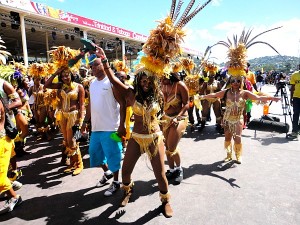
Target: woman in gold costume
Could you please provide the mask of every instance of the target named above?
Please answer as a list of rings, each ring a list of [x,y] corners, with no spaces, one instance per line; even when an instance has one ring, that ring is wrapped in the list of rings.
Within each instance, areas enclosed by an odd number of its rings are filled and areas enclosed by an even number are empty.
[[[244,119],[243,115],[246,105],[246,100],[249,99],[257,101],[277,101],[281,99],[277,97],[261,96],[256,95],[251,92],[247,90],[243,90],[243,84],[245,77],[243,76],[234,76],[229,79],[229,83],[231,84],[231,87],[216,93],[212,93],[207,95],[201,96],[203,99],[210,98],[216,98],[225,99],[226,106],[223,118],[223,122],[225,137],[224,147],[227,152],[227,155],[224,161],[226,162],[232,160],[232,147],[234,150],[236,158],[236,161],[239,165],[242,161],[242,147],[241,138],[243,127],[243,123]],[[232,138],[235,144],[232,146],[231,142]]]
[[[81,128],[85,115],[84,99],[85,93],[84,89],[82,85],[74,82],[74,77],[72,73],[68,67],[61,67],[46,81],[45,86],[47,88],[54,89],[58,89],[57,96],[60,101],[60,108],[56,114],[56,120],[59,125],[64,138],[65,152],[64,152],[70,159],[70,164],[64,172],[69,173],[73,172],[73,175],[78,175],[83,169],[83,165],[81,153],[79,147],[79,145],[73,137],[73,130],[75,125],[77,125],[79,130]],[[53,79],[58,75],[59,77],[59,83],[52,83]]]
[[[261,101],[265,102],[270,101],[277,101],[281,99],[278,97],[273,97],[254,94],[247,90],[244,90],[244,82],[246,78],[245,69],[247,65],[246,56],[247,58],[247,49],[251,46],[258,43],[266,44],[278,53],[270,44],[259,41],[253,41],[260,35],[279,28],[279,27],[262,32],[249,40],[252,30],[250,29],[246,32],[244,29],[239,38],[235,34],[231,42],[228,38],[228,43],[222,40],[215,45],[220,44],[228,48],[228,73],[230,76],[228,83],[230,84],[229,88],[216,93],[212,93],[201,97],[205,99],[210,98],[217,98],[224,99],[226,106],[223,118],[223,122],[225,137],[224,147],[227,153],[227,155],[224,161],[228,161],[232,160],[232,147],[236,156],[236,161],[239,165],[242,161],[242,148],[241,137],[244,121],[243,113],[246,107],[246,102],[248,99],[256,101]],[[232,138],[234,141],[233,147],[231,142]]]
[[[163,208],[164,214],[168,217],[172,217],[172,209],[169,202],[168,182],[165,175],[164,164],[164,151],[163,134],[160,128],[159,120],[163,112],[163,96],[159,89],[159,79],[146,71],[139,72],[136,76],[132,87],[124,84],[115,76],[109,65],[104,52],[103,49],[97,46],[97,56],[102,59],[104,69],[110,81],[122,96],[126,96],[127,103],[132,106],[135,121],[131,136],[128,142],[127,148],[123,162],[122,171],[122,178],[124,193],[120,206],[125,207],[129,201],[133,191],[134,184],[131,178],[131,175],[139,157],[145,152],[150,160],[157,181]]]
[[[29,88],[29,79],[26,77],[24,77],[17,80],[16,90],[20,97],[22,104],[22,105],[18,107],[18,110],[16,116],[15,114],[16,123],[19,133],[15,140],[15,149],[16,155],[19,157],[28,154],[24,149],[26,138],[28,136],[29,132],[29,127],[28,122],[32,117],[33,115],[28,102],[29,98],[27,91]]]
[[[44,78],[37,76],[36,75],[33,79],[34,81],[34,85],[30,88],[29,93],[29,95],[33,95],[34,97],[34,103],[32,107],[33,112],[36,123],[36,128],[42,139],[44,139],[51,140],[51,136],[49,133],[49,128],[47,124],[46,125],[46,121],[48,110],[47,104],[45,104],[45,97],[47,93],[47,91],[43,84],[44,82]]]
[[[220,99],[216,99],[212,98],[214,99],[206,99],[202,101],[201,100],[202,109],[201,128],[199,129],[203,129],[205,126],[207,118],[210,118],[210,114],[211,110],[210,109],[212,105],[213,109],[216,118],[217,130],[221,133],[222,133],[221,124],[222,117],[221,112],[221,103]],[[200,90],[200,95],[203,95],[213,93],[220,91],[222,87],[219,81],[215,80],[215,76],[217,71],[217,67],[213,64],[211,63],[206,63],[205,70],[207,73],[208,77],[208,81],[203,83]]]
[[[184,82],[180,81],[179,77],[177,73],[171,73],[168,80],[167,76],[162,79],[162,89],[164,96],[164,111],[163,122],[162,126],[165,139],[166,153],[167,158],[170,169],[166,171],[166,176],[169,181],[174,179],[174,184],[180,184],[183,179],[183,170],[181,166],[181,159],[178,147],[178,144],[186,128],[188,121],[188,115],[187,111],[189,107],[188,100],[189,100],[188,89]]]

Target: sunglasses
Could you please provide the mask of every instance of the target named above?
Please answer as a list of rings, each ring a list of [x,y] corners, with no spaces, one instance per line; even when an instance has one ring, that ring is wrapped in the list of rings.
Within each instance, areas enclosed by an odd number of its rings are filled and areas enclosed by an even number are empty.
[[[232,79],[231,78],[230,83],[241,83],[241,80],[239,79]]]

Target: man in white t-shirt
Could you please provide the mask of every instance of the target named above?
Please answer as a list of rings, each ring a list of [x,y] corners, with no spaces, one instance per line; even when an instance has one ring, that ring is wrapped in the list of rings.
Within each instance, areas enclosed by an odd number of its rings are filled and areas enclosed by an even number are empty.
[[[90,161],[90,167],[96,167],[101,166],[104,171],[104,174],[101,180],[97,184],[97,188],[105,185],[109,179],[114,178],[114,179],[111,185],[104,194],[106,196],[110,196],[120,188],[120,182],[118,181],[119,169],[121,168],[122,152],[122,144],[113,139],[112,136],[117,134],[121,137],[125,135],[124,119],[121,127],[120,124],[120,107],[118,101],[121,102],[120,97],[115,91],[105,73],[101,59],[96,59],[91,66],[93,75],[95,76],[95,80],[91,81],[89,90],[90,94],[91,130],[91,134],[89,147]]]

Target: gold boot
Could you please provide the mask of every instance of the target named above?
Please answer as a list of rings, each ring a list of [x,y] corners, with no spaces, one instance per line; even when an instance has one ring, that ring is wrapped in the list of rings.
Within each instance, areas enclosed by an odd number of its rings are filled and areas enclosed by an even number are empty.
[[[66,153],[68,156],[70,160],[70,164],[67,168],[67,169],[64,170],[64,173],[71,173],[72,171],[76,169],[76,150],[73,149],[69,147],[66,147]]]
[[[168,191],[166,194],[162,194],[160,191],[160,199],[162,203],[162,205],[163,215],[167,218],[169,218],[173,216],[173,211],[170,204],[170,195]]]
[[[236,144],[235,142],[234,147],[234,149],[236,157],[236,160],[238,164],[241,164],[242,162],[242,146],[241,142],[240,144]]]
[[[225,141],[224,143],[224,147],[227,153],[227,157],[224,159],[224,162],[227,162],[232,160],[232,146],[231,141]]]
[[[76,153],[74,157],[76,161],[75,164],[75,166],[76,168],[73,173],[73,176],[75,176],[79,174],[80,174],[83,169],[84,168],[81,154],[80,149],[76,150],[78,151],[77,154]]]
[[[122,188],[124,190],[124,194],[122,200],[121,204],[120,202],[120,207],[125,207],[129,201],[131,196],[133,192],[133,188],[134,184],[132,180],[129,185],[124,185],[123,183]]]

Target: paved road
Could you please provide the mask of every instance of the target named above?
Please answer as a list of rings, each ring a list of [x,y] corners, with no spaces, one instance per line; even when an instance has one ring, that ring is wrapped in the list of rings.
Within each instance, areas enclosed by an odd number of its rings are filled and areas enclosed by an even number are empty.
[[[206,126],[202,132],[195,132],[191,133],[188,128],[180,144],[182,154],[185,180],[178,186],[170,185],[170,191],[172,195],[172,206],[174,210],[174,216],[167,220],[160,212],[157,184],[150,166],[149,161],[142,157],[139,161],[134,171],[135,190],[132,201],[124,208],[117,208],[122,195],[121,191],[112,197],[104,197],[104,192],[108,186],[100,188],[94,186],[104,173],[98,168],[89,168],[87,147],[83,146],[84,161],[85,169],[81,174],[75,177],[64,174],[59,162],[60,158],[59,147],[61,138],[58,134],[52,142],[37,142],[34,137],[30,137],[27,149],[32,154],[20,159],[19,164],[23,171],[24,176],[19,179],[25,185],[17,192],[22,195],[24,202],[11,213],[0,216],[0,223],[14,225],[28,224],[32,225],[97,224],[163,224],[178,225],[187,224],[224,225],[229,224],[238,225],[242,224],[253,225],[293,225],[300,224],[300,180],[299,176],[300,166],[300,154],[299,141],[290,141],[285,138],[285,134],[258,131],[246,129],[243,133],[244,152],[243,157],[243,164],[222,164],[222,159],[226,156],[223,147],[224,137],[215,132],[214,121]],[[281,103],[271,103],[270,113],[277,114],[283,121]],[[260,117],[262,113],[262,106],[255,106],[253,110],[254,117]],[[263,91],[275,94],[275,87],[264,87]]]

